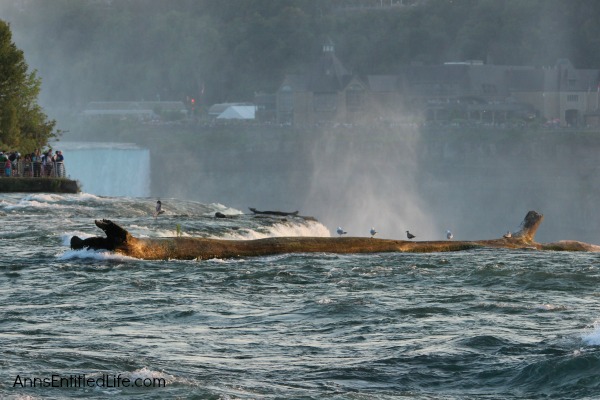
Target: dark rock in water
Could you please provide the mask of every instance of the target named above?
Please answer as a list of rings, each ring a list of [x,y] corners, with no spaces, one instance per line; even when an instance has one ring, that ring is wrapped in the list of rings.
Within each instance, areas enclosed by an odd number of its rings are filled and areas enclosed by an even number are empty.
[[[267,215],[280,216],[297,216],[299,212],[299,211],[290,212],[272,211],[260,211],[254,208],[250,207],[249,206],[250,211],[251,211],[255,214]]]
[[[162,238],[135,238],[124,229],[110,220],[95,220],[96,225],[106,233],[106,238],[96,237],[83,240],[75,236],[71,240],[71,247],[79,249],[84,248],[113,250],[118,253],[142,259],[189,259],[234,258],[289,253],[321,252],[338,253],[414,252],[419,253],[457,251],[484,247],[518,249],[579,251],[600,251],[600,246],[571,241],[558,242],[545,245],[534,242],[536,232],[543,219],[543,215],[531,210],[526,216],[521,226],[521,230],[509,238],[473,241],[413,241],[352,237],[335,238],[329,237],[282,237],[253,240],[228,240],[184,237]]]

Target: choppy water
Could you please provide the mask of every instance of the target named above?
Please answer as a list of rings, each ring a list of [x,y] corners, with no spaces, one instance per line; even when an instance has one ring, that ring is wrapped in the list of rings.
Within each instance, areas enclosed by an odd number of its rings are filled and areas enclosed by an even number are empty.
[[[188,399],[302,398],[307,399],[571,399],[598,398],[600,391],[600,264],[599,254],[494,250],[480,250],[454,253],[347,255],[317,254],[286,255],[236,260],[182,261],[145,261],[90,251],[70,251],[67,242],[72,235],[88,236],[102,234],[92,223],[95,218],[111,218],[138,236],[173,236],[178,224],[185,235],[249,239],[277,235],[328,235],[328,229],[318,223],[242,216],[227,220],[213,218],[214,211],[241,214],[224,206],[162,199],[167,212],[155,221],[150,215],[156,199],[103,198],[90,195],[14,195],[0,196],[0,248],[0,398],[21,399],[61,398]],[[84,374],[93,379],[118,376],[143,383],[164,382],[166,387],[44,387],[27,385],[25,379],[60,379]]]

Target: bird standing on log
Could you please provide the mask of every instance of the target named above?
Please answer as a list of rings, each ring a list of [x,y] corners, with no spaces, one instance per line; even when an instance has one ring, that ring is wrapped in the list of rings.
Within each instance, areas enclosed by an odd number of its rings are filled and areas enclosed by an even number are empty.
[[[160,214],[164,213],[164,210],[162,210],[162,204],[160,200],[159,199],[156,203],[155,211],[154,216],[154,218],[157,218]]]

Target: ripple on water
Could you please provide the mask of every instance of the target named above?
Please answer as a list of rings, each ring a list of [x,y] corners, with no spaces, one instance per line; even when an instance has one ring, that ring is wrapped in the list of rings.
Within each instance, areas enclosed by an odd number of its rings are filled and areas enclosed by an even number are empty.
[[[8,377],[20,374],[120,373],[128,377],[165,378],[167,388],[60,390],[49,394],[58,398],[285,398],[328,399],[413,398],[449,399],[594,398],[598,392],[600,329],[593,323],[600,313],[599,293],[600,263],[595,255],[495,250],[478,250],[439,254],[387,254],[365,255],[297,254],[231,260],[183,261],[144,261],[102,252],[69,250],[68,239],[73,235],[98,235],[93,218],[112,218],[144,235],[171,235],[178,223],[186,234],[199,233],[211,236],[272,235],[283,232],[309,232],[314,226],[289,227],[276,221],[241,215],[221,222],[211,216],[227,207],[168,199],[169,214],[155,221],[149,216],[156,199],[6,195],[0,201],[5,231],[0,242],[4,257],[0,262],[0,368]],[[20,391],[0,382],[0,398],[44,398],[48,393],[33,388]],[[49,226],[38,227],[42,217]]]

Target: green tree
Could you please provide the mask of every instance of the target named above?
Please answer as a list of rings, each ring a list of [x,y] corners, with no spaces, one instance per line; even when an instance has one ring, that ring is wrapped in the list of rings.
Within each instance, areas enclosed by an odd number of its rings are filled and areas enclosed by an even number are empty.
[[[18,149],[24,152],[32,151],[37,147],[44,147],[51,138],[58,136],[54,130],[55,120],[49,120],[37,103],[41,82],[35,71],[29,72],[23,53],[13,42],[10,27],[6,22],[0,20],[0,146],[4,149]]]

